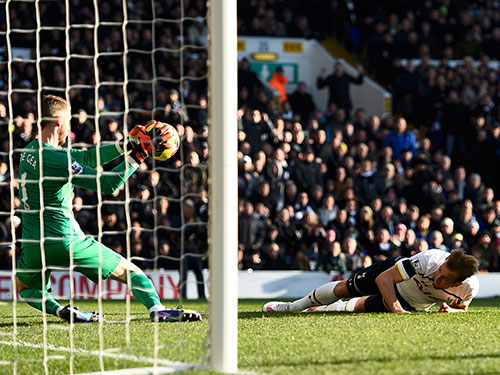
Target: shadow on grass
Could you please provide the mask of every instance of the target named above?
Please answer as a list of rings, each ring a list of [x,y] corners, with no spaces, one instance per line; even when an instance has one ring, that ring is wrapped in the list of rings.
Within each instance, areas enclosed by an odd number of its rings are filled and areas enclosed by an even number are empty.
[[[409,362],[428,361],[429,359],[439,361],[475,360],[486,359],[500,359],[500,353],[476,354],[460,354],[438,355],[430,355],[426,353],[420,356],[405,356],[404,361],[410,366]],[[352,364],[359,363],[360,358],[353,358],[351,359],[329,359],[313,361],[309,361],[308,364],[312,366]],[[393,358],[363,358],[363,362],[376,362],[380,363],[401,362],[402,358],[398,357]],[[302,366],[304,362],[284,361],[273,361],[272,367],[281,366]],[[492,374],[491,370],[480,374]],[[475,375],[480,373],[474,372]],[[464,372],[467,374],[470,372]]]
[[[31,328],[38,323],[28,322],[22,322],[18,321],[17,324],[18,327],[31,327]],[[14,323],[12,322],[8,322],[6,323],[0,323],[0,328],[10,328],[14,326]],[[40,326],[42,325],[40,322]]]

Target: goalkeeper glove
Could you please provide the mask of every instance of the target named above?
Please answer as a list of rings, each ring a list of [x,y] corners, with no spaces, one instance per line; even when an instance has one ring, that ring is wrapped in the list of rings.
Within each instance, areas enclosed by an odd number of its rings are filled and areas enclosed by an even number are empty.
[[[151,139],[147,133],[146,128],[142,125],[136,125],[129,133],[129,143],[132,149],[131,157],[140,164],[149,157],[152,152],[152,146]]]
[[[132,147],[132,153],[131,155],[137,162],[142,163],[146,158],[151,157],[159,158],[162,153],[168,148],[173,147],[167,142],[172,136],[169,130],[169,125],[155,120],[151,120],[145,125],[136,125],[129,133],[129,140]]]

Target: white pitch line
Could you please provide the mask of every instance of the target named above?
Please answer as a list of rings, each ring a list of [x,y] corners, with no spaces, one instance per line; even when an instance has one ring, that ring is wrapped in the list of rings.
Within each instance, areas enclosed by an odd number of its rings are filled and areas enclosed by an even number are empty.
[[[160,375],[169,374],[180,371],[184,371],[194,368],[192,367],[178,368],[178,369],[171,367],[145,367],[141,368],[134,368],[115,370],[101,372],[81,373],[75,375]]]
[[[155,360],[154,358],[118,353],[110,353],[95,351],[91,351],[79,348],[74,348],[72,351],[70,348],[59,346],[55,346],[50,344],[46,346],[48,350],[67,352],[71,352],[77,355],[90,356],[100,356],[121,359],[154,364]],[[199,364],[189,364],[162,359],[157,359],[156,364],[165,366],[169,366],[177,371],[182,371],[195,368],[205,368]],[[43,349],[45,345],[32,343],[21,341],[16,341],[16,345],[20,346]],[[0,345],[14,346],[13,341],[0,341]]]

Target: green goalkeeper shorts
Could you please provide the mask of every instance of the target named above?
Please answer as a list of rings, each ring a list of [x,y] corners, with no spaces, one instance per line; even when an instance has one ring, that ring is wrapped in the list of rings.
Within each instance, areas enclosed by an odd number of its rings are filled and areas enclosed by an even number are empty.
[[[71,243],[73,255],[74,270],[81,273],[95,283],[97,283],[99,278],[99,273],[105,279],[109,278],[122,259],[120,255],[98,242],[92,237],[87,237],[83,240],[76,240]],[[38,290],[42,289],[42,264],[40,246],[30,246],[23,248],[21,257],[17,266],[17,276],[22,282],[30,287]],[[54,268],[58,269],[62,267],[67,269],[70,265],[70,242],[58,242],[45,244],[45,257],[46,269],[45,276],[46,286],[49,285],[50,278],[50,273]]]

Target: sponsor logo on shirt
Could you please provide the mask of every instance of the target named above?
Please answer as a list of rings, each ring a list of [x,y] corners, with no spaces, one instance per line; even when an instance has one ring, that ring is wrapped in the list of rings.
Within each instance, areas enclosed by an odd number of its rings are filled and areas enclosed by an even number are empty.
[[[419,260],[420,259],[412,259],[411,262],[413,267],[415,271],[420,270],[422,270],[422,266]]]
[[[84,168],[83,167],[83,166],[76,161],[73,161],[72,166],[72,174],[74,175],[78,175],[82,173]]]

